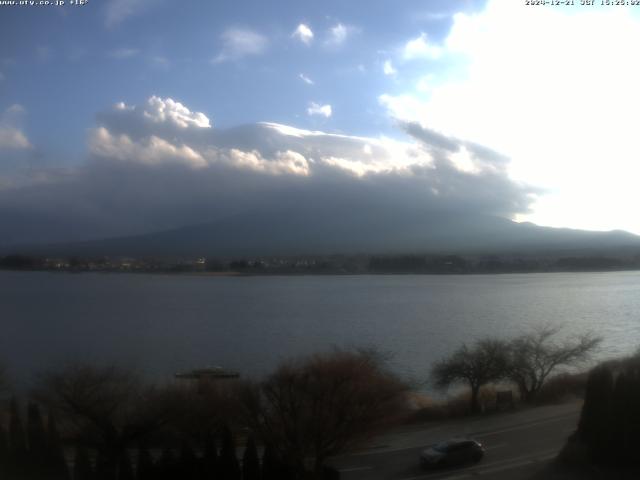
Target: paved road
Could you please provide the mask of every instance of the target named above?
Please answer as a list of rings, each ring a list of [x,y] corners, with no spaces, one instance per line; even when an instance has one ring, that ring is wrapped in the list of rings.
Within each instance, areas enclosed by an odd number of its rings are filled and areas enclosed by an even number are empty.
[[[341,480],[452,480],[476,478],[515,480],[528,478],[556,455],[576,426],[582,404],[572,403],[567,405],[537,408],[515,413],[509,413],[473,420],[449,422],[427,428],[416,427],[376,439],[371,448],[360,453],[335,459],[333,463],[341,472]],[[424,471],[419,468],[418,457],[424,446],[453,436],[471,436],[485,445],[486,453],[484,459],[476,465],[431,471]]]

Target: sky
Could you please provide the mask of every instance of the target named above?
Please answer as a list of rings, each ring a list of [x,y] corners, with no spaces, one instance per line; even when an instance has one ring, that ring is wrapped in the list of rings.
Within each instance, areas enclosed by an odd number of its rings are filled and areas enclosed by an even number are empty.
[[[0,244],[34,241],[62,241],[141,233],[217,219],[251,210],[329,204],[338,209],[350,205],[387,203],[438,210],[494,215],[551,226],[599,230],[621,229],[640,234],[640,218],[634,210],[640,199],[640,189],[636,188],[640,146],[636,140],[640,77],[640,6],[529,6],[517,0],[299,1],[249,1],[89,0],[80,5],[0,5],[0,223]]]

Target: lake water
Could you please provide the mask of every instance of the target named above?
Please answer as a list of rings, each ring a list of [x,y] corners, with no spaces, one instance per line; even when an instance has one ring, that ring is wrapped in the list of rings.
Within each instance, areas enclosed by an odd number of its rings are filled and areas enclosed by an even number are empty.
[[[508,337],[545,322],[563,326],[565,334],[593,330],[605,338],[599,358],[630,353],[640,345],[640,272],[440,276],[414,275],[360,276],[213,277],[125,274],[0,272],[0,356],[21,384],[34,373],[69,361],[86,360],[133,365],[154,378],[169,378],[172,372],[215,364],[239,370],[245,375],[258,376],[272,370],[282,359],[339,346],[375,346],[395,354],[392,367],[418,380],[425,378],[431,363],[463,343],[486,335]]]

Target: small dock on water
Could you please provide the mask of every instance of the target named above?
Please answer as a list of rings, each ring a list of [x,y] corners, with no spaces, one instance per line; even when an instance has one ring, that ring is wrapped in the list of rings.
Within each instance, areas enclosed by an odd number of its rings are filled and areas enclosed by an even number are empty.
[[[177,379],[185,381],[193,385],[195,385],[199,393],[203,392],[207,388],[218,386],[222,383],[226,383],[231,380],[236,380],[240,378],[240,373],[233,370],[229,370],[219,366],[213,366],[177,373],[173,376]]]

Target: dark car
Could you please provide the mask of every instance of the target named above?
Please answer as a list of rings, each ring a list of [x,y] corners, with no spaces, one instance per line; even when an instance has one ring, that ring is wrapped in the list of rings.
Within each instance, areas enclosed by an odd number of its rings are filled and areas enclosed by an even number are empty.
[[[484,448],[480,443],[472,439],[464,438],[456,438],[429,446],[422,451],[420,455],[420,463],[423,468],[430,468],[440,466],[460,465],[480,461],[484,455]]]

